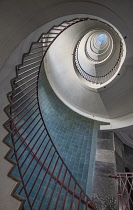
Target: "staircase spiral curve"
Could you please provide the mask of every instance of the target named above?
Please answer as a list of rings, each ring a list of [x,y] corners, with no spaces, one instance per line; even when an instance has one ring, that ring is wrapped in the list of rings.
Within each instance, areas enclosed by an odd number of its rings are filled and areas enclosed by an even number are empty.
[[[29,52],[23,55],[22,64],[16,67],[16,78],[11,81],[12,86],[12,90],[8,95],[10,105],[4,109],[5,111],[9,118],[9,119],[4,126],[8,130],[9,134],[4,141],[11,148],[6,157],[14,165],[8,175],[16,181],[18,182],[12,193],[14,197],[21,201],[20,209],[73,209],[97,209],[95,206],[78,183],[61,157],[56,148],[50,136],[41,113],[38,96],[38,84],[41,65],[48,50],[56,38],[66,29],[77,23],[86,20],[84,19],[76,19],[71,21],[62,23],[61,25],[53,27],[47,34],[42,34],[39,40],[31,45]]]

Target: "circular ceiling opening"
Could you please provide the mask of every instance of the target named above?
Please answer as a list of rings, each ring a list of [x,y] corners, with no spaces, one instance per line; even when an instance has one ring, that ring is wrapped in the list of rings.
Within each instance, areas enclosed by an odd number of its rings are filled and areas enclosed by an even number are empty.
[[[97,43],[99,46],[104,44],[107,40],[107,35],[103,33],[102,33],[98,35],[97,38]]]
[[[85,48],[86,54],[88,58],[92,62],[95,64],[99,64],[106,61],[106,59],[108,59],[112,52],[113,48],[113,40],[111,36],[107,31],[100,29],[98,30],[93,30],[87,35],[89,36],[86,42],[86,46]]]
[[[125,59],[126,53],[126,47],[124,39],[121,35],[119,31],[114,27],[108,23],[95,19],[89,20],[90,26],[90,28],[88,25],[88,32],[79,40],[78,41],[75,50],[74,56],[75,70],[79,78],[83,84],[92,89],[98,89],[108,85],[109,83],[115,79],[118,74]]]

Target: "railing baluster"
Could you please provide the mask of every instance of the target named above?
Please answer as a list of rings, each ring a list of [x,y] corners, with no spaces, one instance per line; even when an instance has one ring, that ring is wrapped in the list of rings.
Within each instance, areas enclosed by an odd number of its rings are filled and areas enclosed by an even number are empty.
[[[12,97],[13,99],[17,97],[18,97],[19,94],[23,94],[22,93],[33,85],[36,84],[36,81],[32,83],[25,88],[20,91],[14,95],[14,92]]]
[[[41,124],[41,125],[37,130],[34,135],[31,139],[30,141],[25,148],[25,149],[21,154],[18,159],[19,160],[22,156],[24,152],[29,145],[30,143],[33,139],[37,133],[41,128],[43,124]],[[26,140],[28,138],[37,125],[37,124],[41,119],[39,119],[38,122],[34,125],[32,129],[29,133],[25,138]],[[23,144],[25,140],[23,140],[19,146],[16,151],[18,151],[21,147]],[[22,138],[22,137],[21,133],[16,141],[17,143],[19,139]],[[18,132],[17,129],[16,132]]]
[[[12,121],[16,119],[19,115],[21,115],[22,112],[35,101],[37,98],[34,98],[32,101],[27,104],[25,105],[27,106],[23,106],[25,107],[20,110],[22,111],[19,111],[19,113],[15,115],[12,119]]]
[[[71,210],[73,205],[74,199],[74,194],[76,190],[76,183],[75,181],[74,188],[74,189],[71,202],[70,206],[70,210]]]
[[[24,71],[20,73],[18,73],[18,75],[19,77],[25,74],[26,73],[27,73],[34,70],[34,69],[39,68],[40,65],[36,65],[38,66],[35,66]]]
[[[16,144],[21,137],[25,132],[31,125],[34,121],[39,115],[39,114],[36,116],[35,117],[33,120],[32,122],[31,120],[31,122],[26,128],[19,136],[17,139],[17,140],[14,141],[14,144]],[[15,128],[15,132],[16,130],[15,134],[17,134],[19,132],[18,129]],[[13,135],[14,137],[14,132]],[[41,121],[41,118],[40,119]],[[33,126],[33,128],[34,128],[34,127]],[[22,144],[21,143],[21,145],[22,145]],[[12,159],[12,156],[11,157]]]
[[[68,183],[68,187],[66,191],[65,197],[63,203],[62,210],[64,210],[66,200],[68,192],[68,190],[70,186],[71,178],[72,178],[71,175],[70,175]]]
[[[36,61],[32,63],[25,65],[21,65],[23,66],[18,67],[18,71],[19,71],[30,66],[39,62],[40,63],[42,59],[38,60],[40,61]]]
[[[30,147],[30,150],[28,154],[28,156],[27,155],[22,164],[23,164],[26,159],[31,153],[33,156],[31,160],[29,165],[33,162],[34,158],[35,157],[36,157],[37,154],[39,150],[44,142],[42,141],[40,145],[34,154],[32,151],[32,150],[36,145],[38,142],[40,137],[42,136],[43,132],[42,132],[39,137],[36,141],[32,147],[31,149]],[[27,167],[23,173],[23,176],[25,176],[25,174],[26,174],[28,170],[28,165]],[[41,159],[37,158],[38,162],[40,162],[40,160]],[[44,141],[47,136],[46,134],[44,139]],[[22,165],[19,166],[22,168]],[[20,191],[19,193],[21,193]],[[48,142],[49,142],[49,141],[48,140]],[[34,170],[34,169],[33,168],[33,170]]]
[[[25,125],[28,121],[36,112],[37,110],[38,112],[38,108],[37,107],[33,113],[31,113],[31,115],[23,122],[25,123],[22,123],[20,127],[16,129],[18,130],[13,133],[13,138],[17,132]],[[16,142],[15,141],[15,143],[16,143]]]
[[[31,61],[38,58],[42,58],[44,56],[41,55],[27,59],[25,59],[27,56],[28,58],[28,54],[26,57],[25,55],[23,63],[25,63],[29,61]]]
[[[49,170],[51,164],[56,153],[56,151],[54,151],[54,152],[51,159],[47,169],[46,168],[45,174],[43,178],[37,191],[35,195],[34,202],[33,200],[32,206],[32,208],[34,204],[39,192],[42,185]]]
[[[19,84],[17,83],[21,82],[34,74],[38,73],[40,71],[38,70],[36,71],[35,71],[27,76],[24,77],[15,81],[15,84]]]
[[[43,166],[45,163],[50,153],[53,146],[51,144],[51,146],[48,152],[46,157],[45,158],[45,159],[40,169],[39,173],[38,173],[36,178],[32,186],[28,195],[29,197],[30,195],[37,180],[37,179],[39,176],[43,168]],[[45,150],[46,150],[46,146],[44,150],[43,151],[43,155]],[[39,156],[41,157],[43,156]],[[42,158],[40,158],[40,159],[41,159]]]
[[[45,196],[48,189],[50,183],[52,179],[52,175],[53,175],[56,168],[57,164],[59,160],[59,155],[54,166],[52,173],[51,172],[50,178],[44,193],[42,199],[38,208],[38,210],[40,210],[41,206],[42,206],[43,200]]]
[[[30,112],[38,103],[36,102],[24,115],[13,125],[12,130],[15,126],[16,127],[17,124]],[[11,121],[12,121],[12,120],[11,119]]]
[[[86,200],[86,210],[88,210],[88,197]]]
[[[25,187],[26,187],[34,172],[36,167],[37,167],[37,166],[39,162],[39,161],[44,153],[44,152],[46,148],[50,142],[50,141],[49,139],[43,150],[41,153],[40,157],[39,158],[36,163],[36,164],[33,169],[26,183],[25,182]],[[44,142],[42,142],[39,147],[37,151],[39,151],[39,150]],[[27,168],[23,175],[24,177],[26,173],[28,168]],[[18,192],[21,193],[21,192],[22,191]],[[32,187],[34,186],[33,184]],[[29,193],[28,196],[29,198]],[[29,152],[29,154],[30,154],[30,153]],[[34,157],[33,158],[34,160]],[[21,166],[22,166],[22,165],[21,164]]]
[[[52,199],[54,193],[57,183],[57,178],[58,180],[63,166],[63,162],[62,162],[58,173],[56,181],[53,188],[52,193],[49,200],[46,210],[48,210],[50,205],[50,203]]]
[[[117,173],[116,177],[118,180],[118,200],[119,208],[124,209],[130,209],[130,206],[133,206],[133,187],[132,185],[133,181],[128,180],[130,179],[133,180],[133,173],[131,172],[126,172],[128,173],[124,172],[126,173],[118,172],[120,173]],[[129,185],[129,189],[128,187]]]
[[[80,206],[82,194],[82,189],[80,192],[80,197],[78,203],[78,209],[76,210],[80,210]]]
[[[65,171],[61,185],[58,195],[54,209],[55,210],[56,210],[60,196],[63,186],[66,175],[67,171],[67,169],[65,169]]]
[[[111,70],[111,71],[104,75],[99,77],[100,76],[94,76],[89,74],[85,71],[84,70],[81,66],[79,62],[78,55],[78,51],[79,45],[81,41],[81,39],[77,44],[75,51],[75,64],[77,68],[77,70],[83,78],[84,78],[88,81],[93,82],[91,83],[102,84],[108,81],[109,79],[107,78],[111,78],[116,72],[119,66],[120,62],[121,59],[123,55],[122,50],[122,42],[121,44],[119,56],[117,63],[115,65]]]
[[[46,50],[45,49],[37,52],[35,52],[31,53],[31,52],[27,55],[31,56],[29,55],[35,55],[40,53],[44,53]],[[47,46],[43,46],[43,48],[47,48]]]
[[[78,202],[78,210],[80,209],[81,203],[85,206],[89,207],[96,210],[96,208],[91,205],[91,202],[85,193],[81,188],[74,178],[62,159],[59,154],[53,142],[50,137],[49,133],[43,120],[40,110],[38,98],[38,83],[40,68],[40,66],[46,53],[51,45],[58,36],[67,28],[78,22],[84,21],[87,19],[76,19],[72,21],[64,23],[59,26],[50,30],[48,34],[42,35],[38,42],[34,43],[33,44],[29,53],[23,57],[23,64],[17,68],[17,75],[19,78],[13,81],[13,91],[11,96],[10,96],[12,103],[10,107],[11,112],[11,118],[9,123],[12,131],[12,143],[14,147],[14,152],[11,157],[11,158],[15,157],[17,163],[20,176],[22,182],[22,186],[19,190],[18,195],[21,195],[22,191],[24,190],[28,204],[31,210],[35,204],[37,198],[42,187],[46,185],[46,187],[43,191],[42,196],[40,203],[37,208],[39,210],[42,206],[50,185],[54,180],[54,185],[50,196],[47,205],[46,209],[48,210],[51,204],[53,196],[57,187],[59,188],[57,198],[54,204],[54,209],[56,210],[59,204],[63,189],[66,191],[64,196],[64,200],[62,200],[62,209],[64,209],[67,201],[67,197],[71,196],[72,197],[70,205],[70,209],[73,209],[74,199]],[[34,195],[34,199],[31,203],[30,197],[38,180],[39,177],[43,170],[45,170],[43,177],[37,191]],[[35,171],[35,178],[32,184],[29,190],[29,184],[31,181]],[[87,79],[91,79],[91,75],[87,75],[83,72],[83,77]],[[43,183],[47,176],[49,176],[49,179],[48,183]],[[32,156],[28,164],[28,165],[23,164],[30,158],[30,154]],[[82,198],[82,193],[86,196],[88,200],[87,201]],[[74,183],[74,190],[71,189],[71,182]],[[65,180],[68,176],[69,178],[67,186]],[[33,166],[34,166],[31,170],[28,166]],[[80,189],[79,194],[76,185]],[[34,164],[33,160],[36,160],[35,166]],[[38,166],[41,168],[37,171]],[[63,178],[61,182],[60,176]],[[30,176],[28,173],[30,169]],[[51,166],[54,169],[50,169]],[[26,177],[28,175],[28,180]],[[41,51],[37,51],[41,49]],[[44,159],[43,161],[40,159]]]
[[[18,105],[20,106],[17,106],[17,107],[13,109],[13,113],[18,109],[24,104],[28,101],[34,96],[35,96],[34,98],[34,100],[37,100],[37,97],[35,95],[36,94],[36,90],[34,93],[23,102]],[[12,121],[12,120],[13,119],[9,120]]]
[[[37,79],[38,75],[35,76],[25,82],[22,83],[24,84],[19,85],[19,86],[14,88],[14,90],[16,90],[24,86],[24,85],[28,85],[26,84],[32,81],[32,80]],[[37,80],[36,81],[37,83]]]
[[[13,102],[12,101],[12,106],[19,102],[26,96],[30,93],[35,89],[36,89],[37,86],[34,87],[22,96],[18,99]],[[29,97],[22,103],[27,102],[27,100],[31,97]],[[12,110],[13,112],[16,111],[17,108],[16,108]],[[34,95],[36,92],[35,90]],[[21,104],[18,105],[21,106]]]

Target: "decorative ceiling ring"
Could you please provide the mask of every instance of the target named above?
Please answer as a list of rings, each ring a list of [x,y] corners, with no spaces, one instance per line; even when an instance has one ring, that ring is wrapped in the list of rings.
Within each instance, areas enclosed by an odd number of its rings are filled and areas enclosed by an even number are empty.
[[[101,44],[99,47],[98,42],[97,40],[94,40],[95,39],[97,38],[95,34],[92,38],[93,40],[92,40],[93,42],[92,44],[91,42],[91,46],[93,44],[94,48],[98,51],[98,50],[102,51],[103,49],[103,51],[107,49],[107,48],[110,44],[110,40],[109,39],[107,43],[106,41],[104,45],[103,43],[101,47]],[[95,41],[96,42],[94,42],[94,41]],[[100,54],[100,53],[99,52],[99,54]]]
[[[121,68],[126,56],[126,47],[124,39],[118,30],[114,27],[108,23],[98,20],[96,20],[92,19],[90,25],[90,29],[88,25],[88,32],[79,40],[77,42],[74,53],[74,64],[77,75],[83,84],[84,85],[91,89],[98,89],[108,85],[111,82],[115,79],[121,69]]]
[[[107,39],[105,42],[99,42],[98,38],[99,39],[99,36],[101,36],[102,32],[101,32],[101,34],[94,33],[94,35],[93,35],[93,42],[95,46],[98,49],[98,46],[100,49],[103,49],[107,47],[109,41],[109,39]],[[108,36],[105,34],[106,36]],[[108,37],[107,38],[108,38]]]
[[[104,54],[108,50],[109,46],[107,45],[99,52],[99,50],[96,48],[95,43],[93,42],[90,47],[92,51],[92,53],[98,54],[97,55]],[[93,46],[92,45],[93,44]],[[95,49],[94,48],[95,48]],[[94,51],[95,50],[95,51]],[[102,51],[102,52],[101,52]]]
[[[95,63],[95,62],[98,63],[104,62],[107,58],[108,59],[111,54],[113,50],[113,40],[110,34],[108,32],[98,29],[100,30],[95,30],[93,33],[93,30],[91,34],[88,38],[86,42],[85,49],[86,54],[89,59]],[[107,38],[106,37],[107,41],[102,44],[97,45],[98,39],[97,41],[99,35],[103,34],[104,33]]]

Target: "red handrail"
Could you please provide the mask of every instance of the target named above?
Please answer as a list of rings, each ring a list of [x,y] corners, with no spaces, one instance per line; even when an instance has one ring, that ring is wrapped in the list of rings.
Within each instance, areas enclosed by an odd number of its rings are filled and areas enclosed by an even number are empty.
[[[49,198],[46,209],[48,209],[51,204],[54,193],[57,186],[59,183],[59,190],[57,198],[54,205],[54,209],[57,209],[61,195],[62,189],[65,189],[64,201],[63,199],[62,203],[62,209],[64,209],[67,202],[68,195],[71,199],[70,206],[69,208],[72,209],[76,198],[78,200],[78,204],[77,209],[80,209],[81,204],[85,205],[86,209],[90,208],[95,210],[97,209],[68,169],[65,163],[58,152],[52,140],[48,131],[41,113],[38,97],[38,85],[40,69],[44,58],[49,48],[58,36],[65,30],[69,27],[79,22],[87,20],[88,19],[77,19],[79,20],[74,20],[66,26],[62,25],[63,29],[58,30],[58,33],[54,33],[54,28],[50,30],[46,36],[51,35],[55,35],[52,41],[45,40],[45,36],[42,36],[36,44],[43,44],[39,47],[31,48],[29,54],[26,55],[26,59],[29,56],[30,58],[25,61],[21,66],[17,67],[17,73],[18,77],[12,83],[12,87],[13,89],[12,94],[9,95],[11,103],[10,106],[10,121],[6,126],[10,126],[13,149],[14,153],[10,157],[11,159],[15,157],[18,169],[22,184],[22,186],[16,194],[21,195],[23,189],[30,209],[32,209],[36,202],[37,197],[45,179],[46,175],[49,174],[50,178],[44,191],[42,197],[40,204],[38,204],[37,209],[40,209],[42,206],[52,180],[54,180],[54,187],[52,188],[52,192]],[[45,173],[37,191],[34,195],[34,200],[32,201],[30,197],[35,185],[37,182],[42,169],[45,169]],[[36,174],[35,180],[32,183],[30,190],[27,187],[38,165],[40,163],[40,170]],[[27,180],[25,178],[27,172],[34,159],[36,159],[36,163],[33,168]],[[39,63],[38,67],[39,69],[32,73],[30,72],[35,69],[30,67],[35,64]],[[29,163],[24,170],[23,167],[30,156],[31,153],[32,158]],[[53,169],[51,172],[50,168],[55,156],[56,156],[56,161]],[[25,152],[29,153],[27,154],[22,163],[21,160]],[[69,179],[68,184],[64,183],[67,176]],[[41,150],[39,158],[37,154],[40,150],[43,145],[43,150]],[[34,153],[32,149],[35,149],[36,145],[40,145],[39,146]],[[71,186],[72,182],[74,184],[74,188],[72,191]],[[50,157],[50,161],[47,167],[46,163]],[[57,170],[59,166],[58,174],[56,175],[54,174]],[[64,179],[60,180],[60,175],[62,175]],[[24,63],[30,61],[33,63],[27,64]],[[39,58],[39,61],[34,61],[34,59]],[[30,127],[32,127],[28,134],[27,133]],[[41,51],[35,51],[41,48]],[[47,46],[43,46],[46,42]],[[63,168],[65,168],[65,172],[63,172]],[[34,94],[32,92],[35,88]],[[32,137],[29,136],[34,133]],[[32,147],[29,146],[33,143]],[[33,57],[31,56],[37,55],[37,56]],[[47,156],[44,158],[44,154]],[[36,121],[37,117],[39,119]],[[40,139],[43,137],[43,140]],[[25,148],[22,146],[25,145]],[[43,158],[43,161],[40,159]]]
[[[133,172],[129,172],[121,173],[123,172],[118,172],[116,176],[114,177],[117,178],[118,182],[118,197],[119,209],[124,210],[129,210],[133,208]]]

